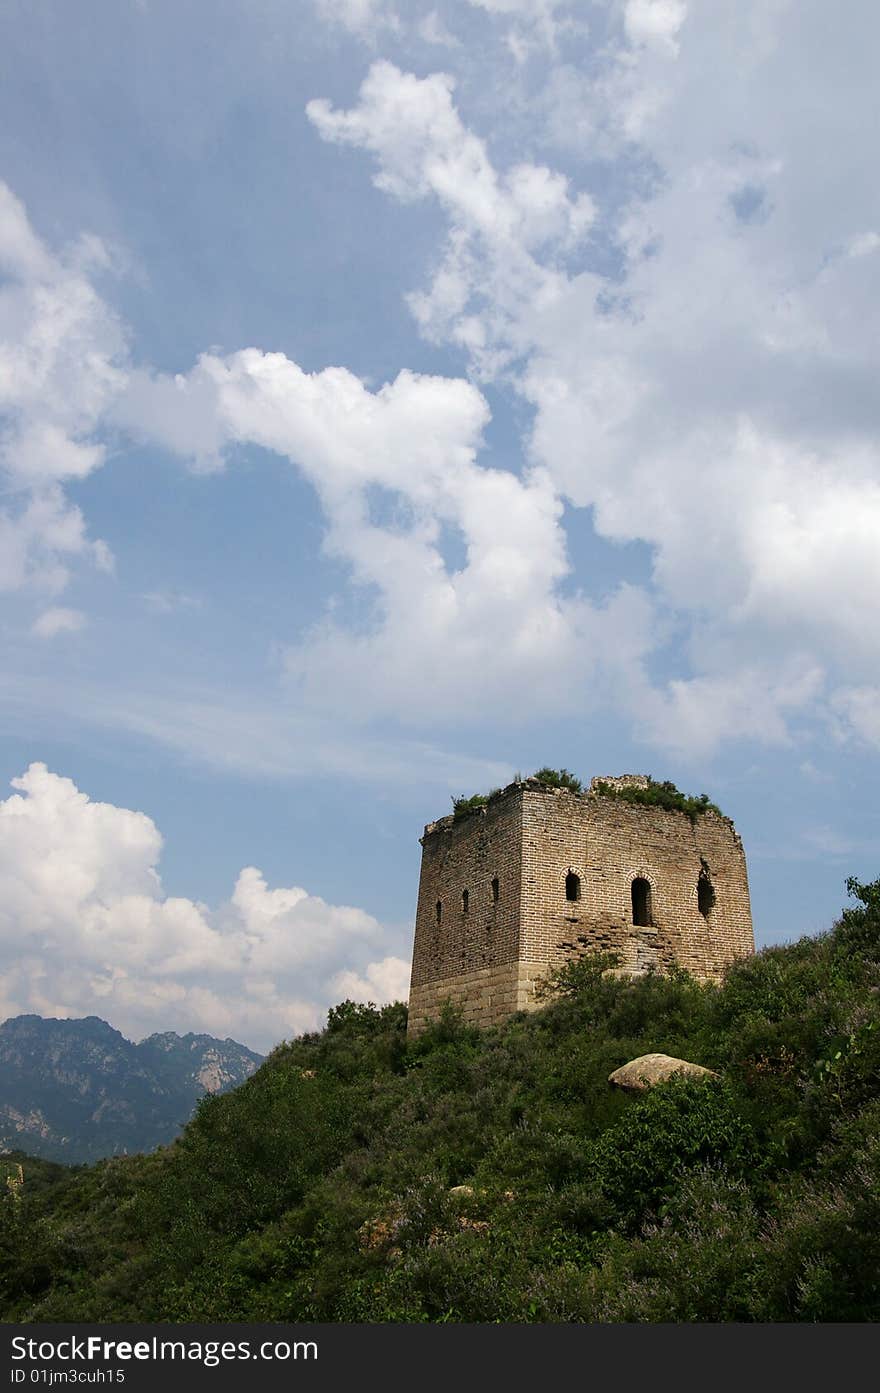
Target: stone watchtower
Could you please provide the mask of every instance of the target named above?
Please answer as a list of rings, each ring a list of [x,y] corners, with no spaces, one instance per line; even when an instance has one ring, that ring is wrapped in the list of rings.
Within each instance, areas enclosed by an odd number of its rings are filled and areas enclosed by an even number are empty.
[[[634,975],[679,964],[701,979],[718,979],[726,964],[755,951],[744,849],[731,821],[711,810],[694,815],[631,802],[614,795],[625,787],[648,788],[647,776],[593,779],[589,792],[578,794],[531,779],[516,782],[490,796],[485,806],[460,818],[449,815],[425,827],[409,1003],[409,1031],[418,1033],[448,999],[463,1008],[465,1019],[481,1026],[496,1023],[514,1011],[533,1007],[535,983],[565,959],[589,950],[614,950],[622,957],[622,970]]]

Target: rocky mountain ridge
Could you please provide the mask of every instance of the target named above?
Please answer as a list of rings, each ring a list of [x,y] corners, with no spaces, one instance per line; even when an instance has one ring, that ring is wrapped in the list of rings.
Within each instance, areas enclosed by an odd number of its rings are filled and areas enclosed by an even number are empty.
[[[0,1024],[0,1152],[21,1150],[48,1160],[78,1163],[94,1161],[104,1156],[149,1151],[172,1140],[189,1119],[204,1093],[222,1092],[242,1082],[262,1063],[262,1057],[234,1040],[194,1034],[160,1033],[134,1044],[101,1018],[50,1019],[24,1014]]]

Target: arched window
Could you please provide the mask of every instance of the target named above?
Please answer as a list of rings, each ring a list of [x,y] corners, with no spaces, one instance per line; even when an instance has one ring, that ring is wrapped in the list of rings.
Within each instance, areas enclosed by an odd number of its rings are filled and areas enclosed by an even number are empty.
[[[716,895],[709,875],[701,873],[698,882],[697,889],[698,905],[699,911],[704,917],[708,917],[716,902]]]
[[[492,891],[492,899],[493,903],[498,903],[500,896],[500,884],[499,879],[497,876],[492,879],[491,885]]]
[[[649,927],[652,921],[651,888],[649,883],[644,877],[638,877],[633,880],[631,888],[632,912],[632,921],[635,926]]]
[[[439,899],[436,903],[436,921],[437,925],[440,925],[442,917],[442,903]]]
[[[469,905],[469,893],[467,889],[463,889],[461,897],[462,912],[467,914]]]
[[[580,899],[581,891],[581,884],[579,876],[570,869],[566,876],[565,883],[565,893],[567,901],[576,901]]]

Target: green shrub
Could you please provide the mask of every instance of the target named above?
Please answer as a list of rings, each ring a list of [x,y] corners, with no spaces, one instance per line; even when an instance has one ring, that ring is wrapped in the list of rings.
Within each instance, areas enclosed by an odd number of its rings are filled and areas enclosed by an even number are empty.
[[[492,790],[487,794],[476,794],[469,796],[452,797],[453,807],[453,821],[459,821],[484,808],[488,803],[489,799],[500,791],[498,788]]]
[[[753,1131],[740,1109],[735,1092],[726,1082],[708,1078],[698,1080],[673,1078],[643,1094],[622,1119],[593,1144],[589,1161],[624,1230],[639,1229],[649,1214],[661,1211],[663,1201],[674,1195],[685,1172],[698,1167],[723,1166],[733,1177],[755,1176],[762,1166],[762,1154]]]

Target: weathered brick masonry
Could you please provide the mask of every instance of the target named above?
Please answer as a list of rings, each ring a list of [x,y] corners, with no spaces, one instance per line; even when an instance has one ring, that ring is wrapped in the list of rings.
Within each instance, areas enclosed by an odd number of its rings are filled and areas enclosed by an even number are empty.
[[[425,827],[410,992],[410,1031],[417,1033],[448,999],[462,1007],[467,1020],[486,1026],[534,1003],[534,983],[565,958],[594,949],[612,949],[621,955],[623,969],[633,974],[680,964],[704,980],[717,978],[728,963],[754,951],[746,865],[742,844],[730,820],[708,811],[692,820],[684,813],[631,803],[594,791],[578,795],[530,780],[516,782],[492,797],[485,808],[455,822],[450,815]],[[603,780],[610,784],[647,784],[642,775]]]

